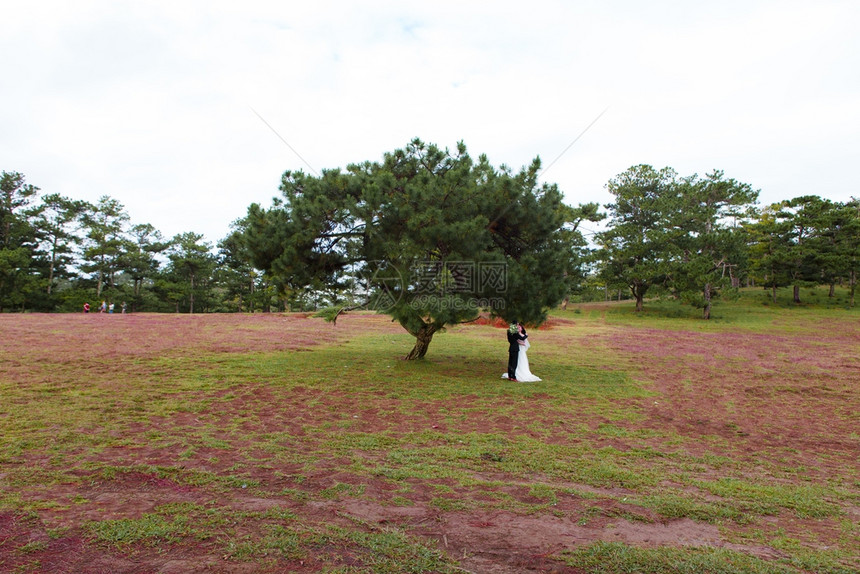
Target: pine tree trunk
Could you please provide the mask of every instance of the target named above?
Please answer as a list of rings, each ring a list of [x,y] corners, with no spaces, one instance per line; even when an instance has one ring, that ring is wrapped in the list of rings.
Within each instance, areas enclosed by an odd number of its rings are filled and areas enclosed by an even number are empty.
[[[630,289],[633,296],[635,300],[635,311],[640,312],[644,309],[644,295],[648,288],[647,284],[638,282],[631,285]]]
[[[704,295],[705,305],[703,311],[703,319],[710,319],[711,313],[711,298],[712,300],[711,291],[711,287],[709,283],[705,283],[704,290],[703,297]]]
[[[52,245],[51,257],[49,269],[49,277],[47,289],[47,293],[49,296],[52,292],[52,289],[54,277],[54,271],[56,263],[57,240],[55,236]]]
[[[855,305],[856,276],[856,271],[852,270],[850,276],[850,306],[853,308]]]
[[[412,360],[424,358],[428,349],[433,336],[441,327],[433,323],[427,324],[426,323],[416,332],[412,333],[416,338],[416,342],[414,347],[404,358],[404,360]]]
[[[801,303],[800,296],[800,286],[798,285],[794,285],[793,288],[793,299],[794,303],[798,304]]]
[[[733,266],[731,265],[727,268],[729,269],[730,281],[732,288],[736,289],[739,288],[740,282],[740,278],[735,276],[734,277],[733,270],[732,272]]]

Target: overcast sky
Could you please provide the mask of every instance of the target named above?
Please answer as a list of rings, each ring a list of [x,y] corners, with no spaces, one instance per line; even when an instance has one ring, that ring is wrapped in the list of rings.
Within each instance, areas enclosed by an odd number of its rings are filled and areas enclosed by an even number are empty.
[[[473,157],[485,152],[494,165],[505,164],[517,169],[540,155],[546,169],[541,179],[559,185],[570,204],[611,201],[605,182],[635,164],[672,167],[682,175],[718,170],[761,191],[762,204],[810,193],[841,202],[860,195],[856,181],[860,146],[860,4],[857,0],[692,2],[688,1],[448,1],[182,2],[52,1],[7,3],[2,12],[0,102],[0,170],[20,172],[43,191],[93,201],[106,194],[122,202],[134,223],[151,223],[166,236],[194,230],[214,245],[254,201],[268,206],[284,170],[318,171],[376,159],[417,137],[452,149],[463,139]]]

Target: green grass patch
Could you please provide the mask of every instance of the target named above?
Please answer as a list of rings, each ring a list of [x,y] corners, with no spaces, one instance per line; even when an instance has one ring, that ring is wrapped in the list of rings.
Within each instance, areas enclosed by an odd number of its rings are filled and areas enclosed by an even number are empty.
[[[125,518],[112,520],[95,521],[85,524],[86,530],[98,541],[119,546],[141,542],[151,546],[163,543],[173,543],[190,533],[188,521],[183,519],[170,520],[158,514],[146,514],[140,518],[136,519]]]
[[[739,501],[757,514],[777,514],[781,508],[793,511],[799,518],[819,518],[838,516],[841,512],[838,506],[824,499],[834,492],[819,486],[799,485],[774,485],[754,484],[746,481],[730,478],[723,478],[716,481],[699,481],[694,484],[700,488],[725,499]]]
[[[752,516],[729,501],[723,502],[711,502],[700,499],[688,493],[673,492],[665,488],[664,491],[654,494],[635,498],[634,502],[654,510],[664,518],[669,520],[687,518],[712,523],[719,523],[725,520],[730,520],[740,524],[747,524],[753,520]]]
[[[598,542],[584,548],[564,552],[559,558],[568,565],[595,574],[638,573],[661,574],[692,574],[697,573],[720,574],[800,574],[797,569],[772,563],[740,552],[725,549],[711,548],[638,548],[619,543]]]

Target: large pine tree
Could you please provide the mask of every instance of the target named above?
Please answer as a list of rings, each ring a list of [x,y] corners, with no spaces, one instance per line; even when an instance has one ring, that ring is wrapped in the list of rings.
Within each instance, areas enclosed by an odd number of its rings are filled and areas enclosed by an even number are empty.
[[[424,357],[434,334],[448,325],[474,320],[483,308],[504,319],[539,324],[545,320],[547,309],[563,300],[568,287],[565,279],[578,263],[570,230],[564,231],[569,210],[562,202],[562,194],[555,185],[538,184],[539,159],[516,174],[507,168],[495,169],[484,155],[474,162],[461,142],[454,153],[414,139],[407,147],[385,154],[383,161],[351,165],[345,170],[324,171],[319,177],[285,172],[281,187],[284,196],[267,209],[250,205],[244,234],[255,265],[274,277],[287,293],[309,288],[320,290],[353,287],[352,307],[363,305],[391,315],[417,340],[407,359]]]

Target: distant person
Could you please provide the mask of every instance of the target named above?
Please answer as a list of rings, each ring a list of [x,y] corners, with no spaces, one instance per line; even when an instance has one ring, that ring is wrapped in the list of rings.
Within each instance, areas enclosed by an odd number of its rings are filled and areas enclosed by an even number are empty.
[[[127,306],[125,301],[124,300],[121,304],[121,313],[125,315],[126,311]]]
[[[105,300],[104,299],[101,303],[99,312],[101,313],[105,313],[107,310],[107,305]]]
[[[108,307],[108,312],[109,314],[113,314],[114,310],[114,303],[110,303]]]
[[[90,304],[87,302],[85,302],[83,306],[83,312],[85,313],[89,313],[90,311]]]

